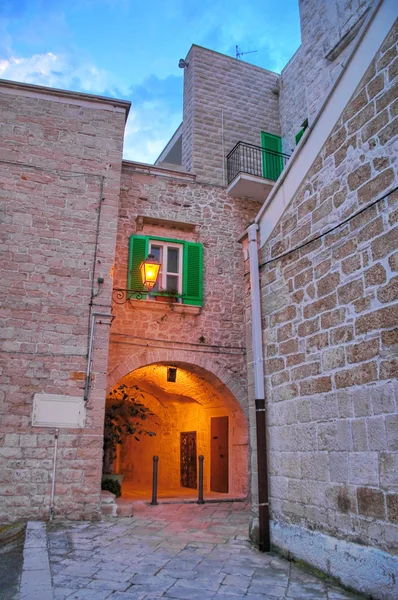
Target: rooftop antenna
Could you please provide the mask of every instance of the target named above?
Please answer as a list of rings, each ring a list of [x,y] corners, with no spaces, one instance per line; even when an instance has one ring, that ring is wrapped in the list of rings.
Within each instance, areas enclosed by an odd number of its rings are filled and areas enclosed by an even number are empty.
[[[257,52],[257,50],[244,52],[239,51],[239,47],[240,46],[236,45],[236,59],[240,59],[241,56],[248,54]]]

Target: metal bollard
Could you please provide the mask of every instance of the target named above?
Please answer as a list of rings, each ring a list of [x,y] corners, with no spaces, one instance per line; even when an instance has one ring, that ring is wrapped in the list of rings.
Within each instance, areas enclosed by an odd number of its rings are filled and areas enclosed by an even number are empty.
[[[153,471],[152,492],[152,500],[150,504],[153,505],[158,505],[157,498],[157,489],[158,469],[158,465],[159,457],[155,455],[153,457]]]
[[[203,498],[203,469],[204,457],[205,456],[201,455],[198,457],[199,463],[199,479],[198,494],[198,498],[197,503],[200,504],[204,504],[205,502]]]

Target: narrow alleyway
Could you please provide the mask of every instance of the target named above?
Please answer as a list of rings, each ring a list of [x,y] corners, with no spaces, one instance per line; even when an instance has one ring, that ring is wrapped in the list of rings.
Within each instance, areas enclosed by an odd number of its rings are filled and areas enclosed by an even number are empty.
[[[346,600],[360,597],[343,590],[330,580],[322,579],[275,555],[262,554],[251,548],[247,541],[248,507],[246,503],[198,504],[172,504],[153,507],[143,503],[136,504],[134,518],[114,519],[92,523],[53,523],[48,525],[48,545],[55,600],[158,600],[162,598],[190,600],[207,600],[224,598],[254,600],[300,599],[305,600]]]

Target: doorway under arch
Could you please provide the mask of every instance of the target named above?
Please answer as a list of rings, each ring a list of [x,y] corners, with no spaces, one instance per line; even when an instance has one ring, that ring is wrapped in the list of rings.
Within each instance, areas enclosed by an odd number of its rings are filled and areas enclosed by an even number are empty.
[[[204,368],[185,362],[156,362],[136,369],[120,379],[117,384],[138,388],[141,402],[154,414],[146,422],[145,429],[155,432],[154,436],[143,435],[137,440],[133,435],[125,437],[118,453],[116,464],[116,471],[124,474],[123,489],[123,498],[146,500],[150,498],[152,481],[152,460],[154,455],[159,456],[158,492],[160,498],[187,497],[196,495],[198,455],[204,455],[204,490],[206,498],[243,498],[247,496],[249,487],[248,467],[249,447],[247,419],[238,401],[225,384],[216,376]]]

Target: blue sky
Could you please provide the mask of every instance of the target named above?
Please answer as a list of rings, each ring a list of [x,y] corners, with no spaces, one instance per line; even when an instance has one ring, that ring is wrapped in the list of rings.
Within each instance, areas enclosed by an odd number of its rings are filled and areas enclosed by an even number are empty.
[[[178,59],[186,56],[192,43],[235,57],[235,44],[241,51],[258,50],[243,57],[246,61],[279,73],[300,44],[298,0],[143,0],[0,0],[0,78],[128,99],[132,101],[132,110],[127,124],[124,158],[146,162],[153,162],[182,120],[182,70],[178,68]]]

